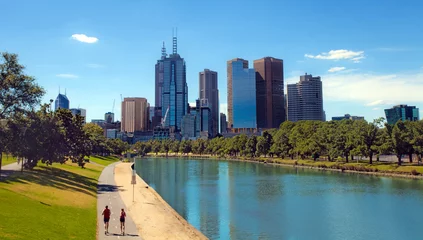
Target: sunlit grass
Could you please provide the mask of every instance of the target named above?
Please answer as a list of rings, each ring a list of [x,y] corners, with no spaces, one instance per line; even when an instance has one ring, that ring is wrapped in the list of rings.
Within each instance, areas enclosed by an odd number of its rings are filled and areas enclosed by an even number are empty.
[[[114,156],[90,156],[88,159],[91,161],[101,165],[106,166],[112,163],[119,161],[119,158]]]
[[[2,156],[2,161],[1,165],[3,166],[13,163],[17,161],[16,158],[17,157],[14,157],[10,154],[3,153]]]
[[[24,171],[24,173],[16,173],[0,183],[0,233],[1,239],[96,239],[96,204],[97,180],[103,168],[102,166],[91,164],[86,164],[84,170],[75,164],[68,162],[62,165],[58,164],[47,167],[41,164],[32,171]]]

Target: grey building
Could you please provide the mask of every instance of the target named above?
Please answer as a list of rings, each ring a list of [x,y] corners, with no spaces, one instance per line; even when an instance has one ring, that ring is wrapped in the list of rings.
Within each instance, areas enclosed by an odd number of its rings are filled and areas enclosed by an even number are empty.
[[[181,129],[181,132],[182,140],[193,140],[197,139],[197,127],[196,123],[197,119],[197,115],[194,111],[194,113],[189,113],[183,117]]]
[[[314,120],[325,121],[325,115],[323,109],[323,95],[321,77],[314,77],[306,74],[301,76],[299,82],[295,84],[287,84],[288,116],[288,120],[294,122],[302,120]]]
[[[226,133],[227,131],[227,124],[226,115],[224,113],[220,113],[220,133]]]
[[[74,116],[77,115],[81,115],[79,116],[83,117],[84,121],[85,124],[86,120],[86,109],[78,108],[71,108],[70,110]]]
[[[203,70],[205,71],[199,73],[199,99],[208,99],[208,105],[210,109],[211,113],[211,134],[213,137],[216,136],[219,131],[218,127],[219,125],[219,101],[218,80],[218,76],[217,72],[207,69]]]
[[[332,117],[333,122],[334,121],[338,121],[346,119],[353,120],[364,120],[364,117],[362,116],[352,116],[349,114],[345,114],[344,116],[340,116]]]
[[[154,127],[156,127],[162,116],[162,98],[164,79],[164,61],[167,57],[166,49],[165,47],[165,43],[163,42],[162,52],[160,61],[158,60],[155,66],[155,100],[154,105],[155,103],[154,121],[152,118],[152,122],[154,122]]]
[[[231,60],[227,61],[227,77],[228,117],[228,128],[257,128],[256,111],[256,74],[254,69],[248,69],[248,61],[240,58],[236,58]]]
[[[106,112],[108,113],[105,113],[105,117],[104,119],[107,123],[111,123],[114,122],[114,113],[110,112]]]

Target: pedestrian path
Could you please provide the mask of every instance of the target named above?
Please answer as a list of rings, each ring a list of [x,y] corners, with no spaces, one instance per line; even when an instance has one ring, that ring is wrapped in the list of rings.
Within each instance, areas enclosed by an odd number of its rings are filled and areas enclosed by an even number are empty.
[[[5,178],[18,171],[21,171],[21,164],[19,164],[16,162],[9,164],[1,167],[1,178]],[[22,161],[21,162],[22,164]]]
[[[97,222],[98,240],[115,239],[124,239],[141,240],[137,229],[135,224],[131,218],[128,213],[126,217],[126,228],[124,237],[121,234],[120,227],[120,223],[119,219],[121,208],[124,208],[127,213],[128,212],[119,194],[120,186],[116,186],[114,178],[114,169],[117,162],[108,166],[103,170],[101,174],[98,182],[97,205]],[[111,215],[109,225],[109,234],[105,236],[104,229],[104,224],[103,219],[102,212],[106,205],[108,206],[111,211]]]

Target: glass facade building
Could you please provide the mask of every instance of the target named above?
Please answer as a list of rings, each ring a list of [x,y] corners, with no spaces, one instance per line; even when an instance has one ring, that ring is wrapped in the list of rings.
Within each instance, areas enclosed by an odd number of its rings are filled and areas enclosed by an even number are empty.
[[[69,106],[70,102],[66,95],[62,94],[59,93],[59,94],[56,99],[55,102],[55,110],[58,110],[60,108],[65,109],[69,109]]]
[[[166,114],[166,118],[164,124],[165,127],[174,128],[176,132],[181,131],[182,117],[187,114],[188,110],[188,87],[186,81],[186,67],[185,62],[176,51],[176,38],[174,38],[174,52],[169,57],[165,57],[162,61],[163,61],[163,85],[161,97],[162,109],[163,118]]]
[[[229,128],[257,128],[256,113],[256,74],[254,69],[248,69],[248,61],[238,58],[236,58],[227,62],[228,82],[228,120]]]
[[[392,108],[384,110],[388,124],[395,124],[398,120],[404,121],[408,120],[409,121],[418,121],[419,119],[419,109],[414,106],[401,105],[397,105]]]

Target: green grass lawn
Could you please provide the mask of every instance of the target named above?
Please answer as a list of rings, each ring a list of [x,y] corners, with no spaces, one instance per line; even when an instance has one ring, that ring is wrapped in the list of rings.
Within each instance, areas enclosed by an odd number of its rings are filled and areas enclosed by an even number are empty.
[[[13,163],[17,161],[16,158],[9,154],[3,153],[2,156],[2,161],[1,166],[3,166]]]
[[[1,239],[88,239],[96,239],[96,226],[97,222],[96,211],[97,199],[96,195],[97,187],[97,180],[103,168],[102,166],[87,163],[83,169],[69,162],[63,165],[57,164],[47,167],[41,164],[33,170],[22,173],[17,173],[11,176],[0,183],[0,233]]]
[[[91,161],[101,165],[106,166],[112,163],[119,161],[119,158],[114,156],[92,156],[88,158]]]

